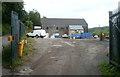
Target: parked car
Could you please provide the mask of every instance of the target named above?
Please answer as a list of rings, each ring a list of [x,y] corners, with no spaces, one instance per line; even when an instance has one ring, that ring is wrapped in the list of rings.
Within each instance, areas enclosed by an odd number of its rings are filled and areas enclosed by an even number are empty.
[[[68,35],[67,34],[63,34],[62,37],[63,38],[68,38]]]
[[[33,30],[33,31],[26,34],[27,37],[41,37],[42,38],[46,36],[46,31],[42,29],[40,30]]]

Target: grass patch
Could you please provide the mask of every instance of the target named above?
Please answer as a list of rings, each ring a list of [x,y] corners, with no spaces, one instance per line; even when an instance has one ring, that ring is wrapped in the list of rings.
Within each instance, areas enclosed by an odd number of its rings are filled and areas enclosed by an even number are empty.
[[[11,45],[6,46],[8,47],[3,47],[2,58],[2,62],[3,66],[8,67],[10,67],[12,64],[12,58]]]
[[[99,64],[99,67],[103,76],[106,77],[120,77],[120,72],[119,68],[118,68],[115,66],[106,62],[102,62],[104,63]]]
[[[27,38],[28,42],[28,45],[24,45],[23,52],[23,56],[26,55],[27,55],[33,50],[35,50],[34,46],[33,48],[33,43],[31,43],[35,41],[31,38]]]
[[[33,47],[34,39],[30,38],[27,38],[28,42],[28,45],[24,45],[23,51],[23,55],[22,58],[19,58],[13,62],[12,63],[12,58],[11,45],[8,46],[3,48],[2,58],[2,62],[3,66],[7,68],[19,66],[23,65],[24,62],[29,61],[30,61],[30,58],[29,57],[25,57],[32,51],[36,49]],[[22,39],[26,38],[25,34],[22,38]]]
[[[19,66],[23,64],[23,59],[22,58],[18,58],[16,61],[12,62],[12,56],[11,45],[7,45],[9,46],[3,48],[2,57],[2,63],[4,67],[9,68],[15,66]]]
[[[33,47],[34,39],[32,38],[27,38],[26,35],[26,33],[29,32],[27,29],[27,31],[26,30],[24,34],[22,38],[21,36],[21,40],[24,40],[26,38],[27,42],[28,40],[28,45],[24,45],[23,52],[23,56],[26,55],[28,55],[30,51],[31,53],[31,51],[36,49]],[[30,30],[30,29],[29,28],[29,30]]]

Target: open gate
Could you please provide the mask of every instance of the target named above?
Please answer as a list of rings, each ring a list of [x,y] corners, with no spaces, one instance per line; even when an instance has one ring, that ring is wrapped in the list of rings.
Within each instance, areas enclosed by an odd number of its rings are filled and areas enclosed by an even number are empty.
[[[110,63],[111,63],[119,67],[120,67],[120,6],[119,6],[116,11],[110,11],[109,14],[109,18],[110,32]]]
[[[13,37],[13,42],[12,40],[11,45],[12,49],[11,47],[12,51],[12,62],[18,58],[18,44],[20,40],[24,33],[24,24],[21,22],[20,21],[18,18],[18,13],[17,13],[13,11],[11,13],[11,34]]]
[[[13,62],[16,58],[17,60],[18,54],[18,49],[19,35],[19,27],[18,14],[16,12],[12,11],[11,16],[11,27],[12,31],[13,41],[11,42],[12,50],[12,60]]]

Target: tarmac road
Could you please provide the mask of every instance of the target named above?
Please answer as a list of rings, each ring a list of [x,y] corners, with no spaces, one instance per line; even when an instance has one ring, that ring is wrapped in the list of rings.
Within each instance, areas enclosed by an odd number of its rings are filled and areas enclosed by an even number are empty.
[[[8,35],[2,36],[2,46],[6,46],[11,43],[8,41],[8,36],[10,36],[10,34],[6,34]],[[1,37],[0,36],[0,38],[1,38]]]
[[[27,75],[100,75],[100,70],[99,72],[98,64],[104,61],[108,61],[108,57],[106,55],[108,51],[108,43],[107,41],[91,40],[78,40],[60,39],[42,39],[40,38],[36,39],[35,37],[35,41],[36,41],[34,45],[36,49],[37,50],[33,51],[29,56],[33,59],[29,62],[27,62],[22,66],[21,66],[16,69],[20,72],[16,74]]]
[[[7,35],[0,37],[0,77],[2,74],[2,51],[3,47],[9,45],[10,43],[7,39],[9,38],[7,37],[11,34],[7,34]]]

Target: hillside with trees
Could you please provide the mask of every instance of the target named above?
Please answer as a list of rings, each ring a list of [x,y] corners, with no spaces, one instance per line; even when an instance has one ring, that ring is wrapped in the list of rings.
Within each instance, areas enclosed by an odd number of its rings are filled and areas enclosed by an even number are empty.
[[[88,32],[89,30],[89,33],[93,33],[99,35],[101,32],[105,34],[109,34],[109,26],[104,26],[106,27],[99,27],[89,28]]]
[[[34,10],[34,9],[28,12],[24,9],[24,3],[22,2],[3,2],[2,5],[2,35],[4,35],[10,33],[11,29],[11,11],[14,11],[18,13],[19,17],[20,20],[24,23],[27,28],[28,29],[32,29],[34,25],[37,25],[41,26],[41,18],[40,13],[36,10]]]

